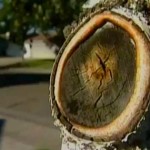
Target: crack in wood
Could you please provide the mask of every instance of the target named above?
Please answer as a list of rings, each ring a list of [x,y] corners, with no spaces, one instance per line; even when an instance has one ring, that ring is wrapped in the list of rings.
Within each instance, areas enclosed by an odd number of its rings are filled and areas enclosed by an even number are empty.
[[[72,94],[72,96],[74,96],[78,94],[79,92],[83,91],[86,87],[85,85],[84,87],[80,87],[79,90]]]
[[[102,93],[101,92],[98,98],[97,98],[95,103],[94,104],[94,109],[97,105],[97,104],[102,97]]]
[[[102,77],[99,83],[98,90],[99,90],[102,85],[103,75],[102,76]]]
[[[99,60],[99,62],[105,74],[106,74],[106,64],[103,62],[101,57],[96,53],[96,55]]]
[[[116,102],[119,97],[120,97],[121,93],[122,92],[124,88],[126,83],[127,83],[127,79],[126,79],[123,84],[121,88],[118,93],[118,94],[114,100],[110,103],[101,107],[99,107],[99,109],[108,107],[109,106]]]

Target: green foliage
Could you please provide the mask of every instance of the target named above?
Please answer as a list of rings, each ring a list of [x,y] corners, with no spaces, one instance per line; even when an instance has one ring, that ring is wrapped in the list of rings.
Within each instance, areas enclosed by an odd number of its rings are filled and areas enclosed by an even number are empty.
[[[23,68],[27,68],[32,69],[30,68],[34,69],[32,68],[37,69],[49,69],[51,71],[52,68],[54,63],[54,60],[46,59],[48,60],[43,59],[39,60],[34,59],[36,60],[32,59],[26,59],[24,60],[23,60],[20,62],[13,64],[2,67],[0,67],[0,69],[5,68],[18,68],[16,69]]]
[[[36,0],[3,0],[3,6],[1,10],[0,8],[0,33],[10,32],[10,40],[17,43],[22,43],[26,37],[27,35],[27,31],[32,28],[39,29],[43,32],[45,32],[49,29],[54,27],[60,34],[61,37],[62,35],[62,30],[66,25],[70,23],[75,19],[76,19],[80,12],[82,8],[82,5],[88,0]]]

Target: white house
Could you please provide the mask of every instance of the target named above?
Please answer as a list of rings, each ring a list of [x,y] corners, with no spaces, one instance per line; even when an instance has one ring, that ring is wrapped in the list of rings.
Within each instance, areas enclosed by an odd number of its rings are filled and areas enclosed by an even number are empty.
[[[47,38],[43,35],[37,35],[39,36],[35,36],[28,39],[24,42],[24,45],[25,53],[23,57],[25,58],[38,59],[55,59],[56,55],[56,53],[59,49],[59,47],[55,44],[49,41],[48,38]]]

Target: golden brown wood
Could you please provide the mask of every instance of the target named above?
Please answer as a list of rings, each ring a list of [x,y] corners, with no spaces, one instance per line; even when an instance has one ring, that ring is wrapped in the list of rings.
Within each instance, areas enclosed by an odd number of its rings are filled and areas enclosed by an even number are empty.
[[[77,133],[72,130],[80,131],[80,133],[96,140],[110,141],[119,140],[134,129],[140,120],[148,105],[149,99],[150,77],[150,49],[149,40],[139,27],[132,21],[125,17],[110,11],[106,11],[94,14],[89,21],[85,21],[84,25],[80,27],[78,31],[71,39],[66,46],[60,58],[56,61],[54,74],[51,80],[51,92],[56,102],[61,114],[72,127],[70,132]]]

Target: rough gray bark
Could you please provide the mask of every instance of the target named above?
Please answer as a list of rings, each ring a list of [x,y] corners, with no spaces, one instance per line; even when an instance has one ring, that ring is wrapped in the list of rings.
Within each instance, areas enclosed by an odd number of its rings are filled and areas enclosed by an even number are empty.
[[[133,10],[135,11],[133,12],[141,12],[143,13],[145,18],[148,20],[148,24],[150,24],[150,0],[101,0],[100,2],[93,7],[92,8],[84,9],[80,14],[79,20],[77,21],[72,22],[72,24],[65,27],[64,29],[64,33],[65,37],[68,37],[69,34],[74,31],[75,27],[76,29],[78,24],[79,25],[85,17],[91,16],[90,15],[91,13],[98,10],[103,9],[110,9],[117,6],[121,6],[125,8],[127,8]]]
[[[98,4],[94,8],[86,10],[86,12],[82,13],[80,17],[80,21],[78,23],[74,22],[71,26],[67,26],[64,32],[67,39],[60,52],[57,59],[52,73],[51,82],[51,100],[53,115],[55,119],[61,121],[57,124],[61,129],[62,131],[66,130],[71,134],[66,139],[70,142],[72,141],[77,144],[79,139],[75,140],[73,134],[81,138],[93,141],[100,141],[97,138],[84,134],[84,128],[78,131],[80,126],[88,128],[99,128],[104,127],[110,124],[122,114],[128,105],[136,87],[138,69],[140,65],[137,64],[139,57],[137,53],[137,41],[126,31],[117,25],[117,26],[111,22],[106,24],[87,36],[84,40],[76,43],[70,50],[71,52],[63,58],[67,50],[67,46],[71,43],[75,42],[76,40],[72,40],[87,22],[94,17],[94,14],[103,12],[110,10],[110,11],[121,6],[120,10],[125,8],[126,18],[129,10],[130,17],[129,24],[137,21],[134,18],[136,15],[143,24],[136,29],[139,29],[139,34],[134,36],[139,36],[142,34],[141,46],[144,39],[146,47],[147,44],[147,58],[149,58],[147,62],[147,72],[148,76],[145,76],[149,86],[150,82],[149,73],[150,73],[149,66],[150,54],[149,56],[150,47],[149,43],[150,31],[149,22],[150,24],[150,4],[148,0],[143,0],[139,1],[133,0],[113,0],[111,1],[107,0]],[[136,114],[130,114],[135,116],[128,126],[125,137],[127,140],[123,139],[123,136],[118,132],[112,139],[104,137],[104,139],[100,138],[100,139],[108,142],[114,140],[113,144],[107,145],[104,149],[114,149],[116,148],[120,150],[127,149],[136,149],[139,147],[142,149],[150,149],[150,131],[149,127],[150,123],[150,113],[147,112],[145,121],[143,118],[148,107],[149,95],[149,87],[148,85],[143,100],[144,101],[139,108]],[[87,146],[89,149],[93,146],[92,150],[96,148],[90,142]],[[67,59],[63,65],[60,63],[62,59]],[[57,79],[58,75],[55,74],[60,74],[61,79]],[[120,13],[118,9],[116,13]],[[81,35],[81,39],[85,36]],[[115,131],[115,127],[111,129]],[[134,135],[132,131],[136,131]],[[65,136],[65,131],[62,135]],[[85,145],[83,140],[82,145]],[[147,27],[145,29],[144,23]],[[58,87],[59,92],[56,91]],[[125,118],[124,122],[126,122],[126,118]],[[76,123],[79,127],[76,127]],[[131,109],[129,109],[129,114]]]

